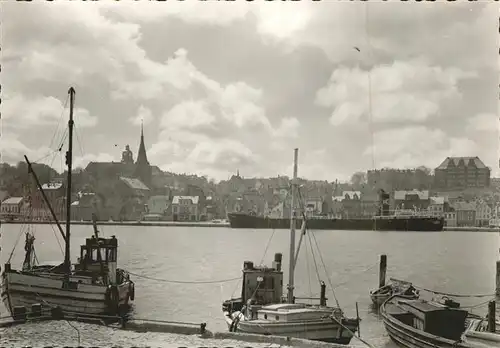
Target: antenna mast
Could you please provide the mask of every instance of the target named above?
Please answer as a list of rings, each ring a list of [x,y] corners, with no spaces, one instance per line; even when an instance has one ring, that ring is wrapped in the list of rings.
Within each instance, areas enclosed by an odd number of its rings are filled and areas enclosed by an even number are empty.
[[[66,153],[67,175],[66,215],[66,227],[65,250],[65,267],[66,271],[65,278],[65,283],[68,284],[71,271],[70,244],[70,233],[71,211],[71,201],[72,179],[72,169],[73,135],[73,127],[74,123],[73,119],[73,115],[75,92],[74,88],[71,86],[68,92],[70,95],[70,114],[68,124],[69,137],[68,138],[68,150]]]
[[[288,293],[287,299],[288,303],[294,303],[294,272],[295,264],[294,266],[295,250],[295,239],[296,217],[295,200],[296,196],[297,174],[298,148],[294,148],[294,160],[293,173],[291,199],[291,205],[290,238],[289,276]]]

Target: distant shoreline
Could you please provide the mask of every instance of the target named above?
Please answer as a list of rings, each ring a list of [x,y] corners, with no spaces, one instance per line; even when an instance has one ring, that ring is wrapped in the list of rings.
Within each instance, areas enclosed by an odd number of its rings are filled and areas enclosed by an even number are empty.
[[[169,221],[98,221],[97,224],[99,226],[137,226],[160,227],[221,227],[228,228],[230,223],[197,222]],[[55,225],[54,221],[2,221],[1,224],[23,224],[46,225]],[[71,225],[92,225],[92,221],[71,221]],[[66,221],[60,221],[60,225],[65,225]]]
[[[215,228],[219,227],[224,228],[230,228],[230,224],[227,222],[216,223],[212,222],[202,222],[166,221],[98,221],[96,225],[105,226],[137,226],[160,227],[208,227]],[[442,231],[454,231],[461,232],[459,231],[480,232],[500,232],[500,228],[482,227],[446,227],[446,225]],[[1,224],[25,224],[46,225],[55,224],[51,221],[1,221]],[[71,221],[71,225],[92,225],[92,221]],[[61,225],[65,225],[65,221],[60,221]]]

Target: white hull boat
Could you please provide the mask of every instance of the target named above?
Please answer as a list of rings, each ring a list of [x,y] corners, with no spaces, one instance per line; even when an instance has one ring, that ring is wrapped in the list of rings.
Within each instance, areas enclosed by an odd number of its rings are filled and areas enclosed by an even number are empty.
[[[77,285],[77,289],[63,289],[63,277],[56,278],[51,275],[43,274],[38,274],[21,273],[14,271],[3,272],[2,282],[2,301],[11,314],[14,314],[14,308],[19,307],[26,307],[28,314],[33,305],[41,304],[42,309],[47,309],[60,307],[64,312],[94,315],[117,313],[118,308],[129,305],[130,298],[133,291],[133,284],[130,282],[126,282],[116,287],[118,297],[113,301],[112,287],[101,285],[91,284],[91,277],[71,277],[70,281]]]
[[[306,233],[306,219],[303,215],[300,239],[296,250],[295,245],[295,238],[296,214],[295,200],[297,181],[297,165],[298,149],[295,149],[294,158],[294,170],[292,186],[292,211],[290,225],[290,262],[288,292],[287,297],[283,299],[283,271],[281,270],[282,254],[276,253],[272,267],[256,266],[250,261],[245,261],[243,267],[242,292],[240,298],[233,298],[223,302],[222,311],[230,332],[239,332],[252,334],[271,335],[320,341],[345,345],[349,344],[358,329],[360,318],[349,318],[345,316],[338,303],[336,307],[327,306],[326,287],[324,282],[320,281],[321,287],[320,304],[316,305],[295,302],[302,299],[294,296],[294,271],[303,237]]]
[[[127,272],[117,267],[118,242],[115,236],[108,238],[101,238],[97,229],[95,213],[93,217],[94,232],[90,238],[86,238],[85,244],[80,246],[80,256],[77,263],[72,264],[70,254],[71,206],[72,194],[71,190],[72,180],[72,135],[73,129],[74,89],[70,87],[70,115],[68,124],[69,132],[68,150],[66,154],[67,173],[66,190],[66,232],[62,228],[44,191],[50,186],[43,187],[26,155],[25,157],[29,172],[33,177],[44,202],[49,209],[53,219],[65,243],[64,262],[53,265],[36,263],[34,242],[35,238],[33,231],[29,228],[25,233],[25,257],[21,268],[16,270],[10,263],[10,258],[4,266],[2,277],[1,295],[3,303],[14,319],[25,320],[30,317],[48,315],[47,311],[57,310],[58,315],[72,314],[81,316],[90,315],[98,315],[115,316],[126,312],[130,301],[134,301],[135,293],[134,284]],[[34,200],[30,199],[28,205]]]
[[[230,331],[255,334],[283,336],[341,344],[348,344],[352,337],[352,333],[357,330],[358,324],[356,319],[346,320],[339,316],[335,319],[332,315],[332,308],[316,306],[311,306],[304,304],[289,304],[285,303],[261,307],[259,311],[261,318],[254,320],[246,320],[244,314],[239,311],[232,313],[224,312],[226,322]]]

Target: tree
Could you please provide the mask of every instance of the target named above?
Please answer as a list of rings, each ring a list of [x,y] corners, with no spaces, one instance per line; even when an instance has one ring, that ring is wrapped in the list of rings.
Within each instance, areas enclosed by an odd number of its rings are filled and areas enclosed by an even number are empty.
[[[425,166],[420,166],[416,169],[423,172],[427,175],[432,175],[432,169]]]
[[[366,172],[355,172],[352,176],[350,182],[353,188],[353,189],[358,190],[362,188],[367,182],[367,176]]]

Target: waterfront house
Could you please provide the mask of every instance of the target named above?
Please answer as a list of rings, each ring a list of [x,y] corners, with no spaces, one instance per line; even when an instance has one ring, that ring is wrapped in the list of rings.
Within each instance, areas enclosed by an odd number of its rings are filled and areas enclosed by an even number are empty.
[[[445,224],[445,226],[450,227],[456,227],[457,225],[457,213],[454,211],[446,211],[448,212],[444,212]]]
[[[147,214],[144,216],[145,220],[166,220],[168,219],[170,204],[171,204],[170,197],[165,195],[155,195],[157,196],[152,196],[148,199],[147,204]]]
[[[447,197],[438,196],[434,196],[429,198],[430,202],[429,201],[428,211],[431,216],[442,217],[447,210],[449,210],[448,207],[448,202]]]
[[[411,190],[409,191],[394,191],[393,200],[393,204],[394,210],[407,210],[407,209],[420,211],[423,210],[427,210],[430,204],[429,194],[428,190],[421,191],[417,190]]]
[[[488,203],[483,200],[479,200],[475,202],[476,212],[476,226],[488,226],[493,214],[492,213],[493,209],[492,208]]]
[[[174,221],[199,221],[199,196],[174,196],[172,202],[172,212]]]
[[[0,210],[2,217],[8,219],[19,218],[22,216],[23,210],[23,206],[25,201],[23,197],[12,197],[5,199],[1,204]]]
[[[455,202],[453,206],[456,212],[457,226],[462,227],[471,227],[476,226],[476,208],[473,203],[463,202]]]

